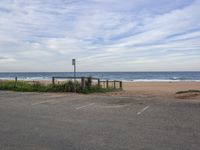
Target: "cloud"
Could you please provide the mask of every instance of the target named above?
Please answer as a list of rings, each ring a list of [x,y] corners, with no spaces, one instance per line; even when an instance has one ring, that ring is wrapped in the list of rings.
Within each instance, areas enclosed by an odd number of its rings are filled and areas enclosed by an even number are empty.
[[[79,71],[134,71],[141,70],[145,71],[150,70],[178,70],[200,70],[200,50],[200,13],[199,15],[200,4],[198,0],[194,1],[188,0],[177,0],[172,2],[169,0],[153,0],[149,1],[143,0],[136,0],[132,1],[128,0],[123,1],[119,0],[73,0],[69,1],[59,0],[55,1],[47,0],[42,1],[38,0],[31,1],[18,0],[14,1],[10,0],[2,0],[0,4],[0,58],[1,62],[5,62],[0,68],[3,71],[71,71],[71,59],[75,57],[79,60]],[[7,57],[11,60],[2,59]],[[172,61],[174,65],[170,65]]]
[[[0,60],[4,60],[8,58],[5,57],[0,57]]]

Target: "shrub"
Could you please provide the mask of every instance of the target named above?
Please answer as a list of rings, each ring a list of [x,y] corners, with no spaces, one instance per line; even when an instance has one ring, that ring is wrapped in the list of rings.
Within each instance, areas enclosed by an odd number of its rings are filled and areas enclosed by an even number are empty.
[[[98,86],[94,86],[90,85],[89,81],[87,86],[83,90],[79,82],[73,83],[75,82],[70,81],[61,83],[62,84],[50,84],[46,85],[42,84],[39,82],[30,82],[32,83],[25,81],[18,81],[16,85],[15,81],[5,81],[0,83],[0,90],[10,90],[14,91],[31,92],[74,92],[75,90],[75,84],[76,86],[76,92],[79,93],[91,93],[102,92],[100,93],[116,91],[116,89],[111,88],[105,89],[101,87]]]

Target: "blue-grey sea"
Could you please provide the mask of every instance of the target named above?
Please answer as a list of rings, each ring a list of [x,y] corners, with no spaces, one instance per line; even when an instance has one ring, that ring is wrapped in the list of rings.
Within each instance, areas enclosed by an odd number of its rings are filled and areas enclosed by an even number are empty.
[[[99,78],[104,79],[114,80],[131,81],[139,82],[140,81],[146,82],[151,81],[167,81],[165,82],[172,81],[200,81],[200,72],[79,72],[78,71],[77,76],[90,76]],[[1,73],[0,74],[0,79],[13,79],[14,77],[18,77],[18,79],[27,80],[48,80],[52,78],[54,76],[73,76],[73,72],[3,72]]]

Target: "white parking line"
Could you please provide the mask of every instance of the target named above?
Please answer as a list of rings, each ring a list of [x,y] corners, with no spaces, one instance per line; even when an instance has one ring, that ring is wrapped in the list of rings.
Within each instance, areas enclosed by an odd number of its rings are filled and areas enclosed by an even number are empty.
[[[48,101],[44,101],[31,104],[32,105],[44,104],[50,102],[55,102],[55,100],[46,100]]]
[[[137,115],[139,115],[143,112],[149,108],[149,106],[147,106],[142,109],[142,110],[137,113]]]
[[[96,103],[90,103],[90,104],[79,107],[76,108],[76,110],[78,110],[82,108],[83,108],[94,105]]]
[[[128,106],[130,106],[130,104],[125,104],[127,105],[116,105],[104,106],[99,106],[102,108],[120,108]]]

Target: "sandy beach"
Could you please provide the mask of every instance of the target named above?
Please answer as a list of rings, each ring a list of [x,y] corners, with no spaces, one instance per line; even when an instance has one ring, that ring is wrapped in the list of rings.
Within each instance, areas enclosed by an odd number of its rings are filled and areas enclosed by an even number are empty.
[[[123,90],[126,92],[134,94],[139,94],[137,93],[144,94],[165,94],[174,94],[179,91],[196,90],[200,90],[200,82],[190,81],[180,81],[178,82],[123,82]],[[50,80],[42,80],[38,81],[41,82],[43,84],[51,84],[52,81]],[[66,80],[57,80],[56,83],[62,82]],[[110,86],[112,86],[111,84]]]
[[[123,82],[123,91],[118,93],[117,95],[116,93],[113,95],[130,96],[144,95],[149,96],[154,96],[158,98],[164,99],[165,98],[185,98],[200,99],[200,93],[194,93],[196,92],[181,94],[177,95],[176,92],[180,91],[195,90],[200,90],[200,82]]]
[[[123,82],[123,88],[125,91],[134,92],[142,92],[149,93],[147,92],[154,93],[176,93],[178,91],[182,91],[194,89],[197,90],[199,89],[200,91],[200,82]]]

